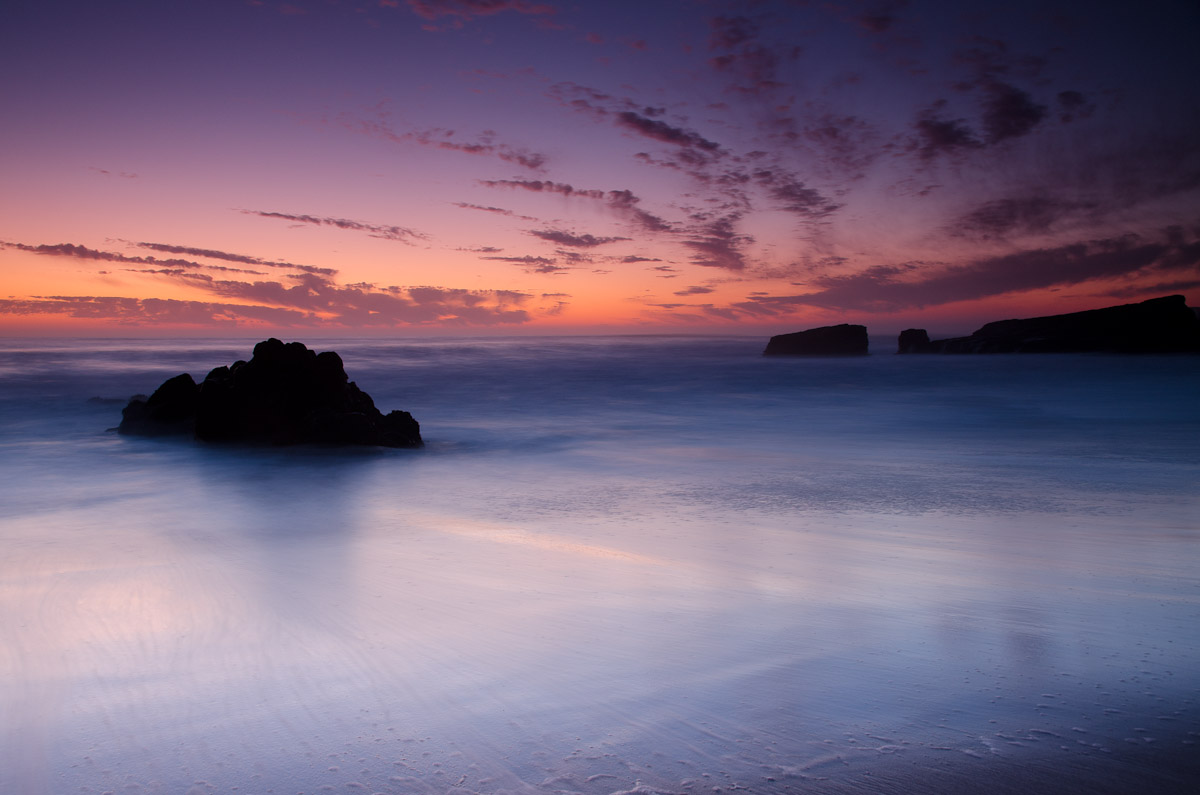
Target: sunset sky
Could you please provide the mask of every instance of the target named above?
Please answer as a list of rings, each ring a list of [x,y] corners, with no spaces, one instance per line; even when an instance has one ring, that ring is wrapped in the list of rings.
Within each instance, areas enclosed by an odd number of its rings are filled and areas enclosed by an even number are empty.
[[[967,333],[988,320],[1072,311],[1178,293],[1200,305],[1200,8],[1194,0],[1131,2],[870,2],[671,0],[218,0],[17,2],[0,15],[0,334],[222,334],[318,330],[323,334],[666,332],[777,333],[833,323],[865,323],[875,335],[920,325],[937,334]]]

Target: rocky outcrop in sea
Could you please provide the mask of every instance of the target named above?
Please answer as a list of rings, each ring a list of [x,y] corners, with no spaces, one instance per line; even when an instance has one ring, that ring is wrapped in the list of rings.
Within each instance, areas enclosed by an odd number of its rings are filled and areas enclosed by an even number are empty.
[[[774,336],[770,339],[762,355],[835,356],[855,356],[868,354],[868,337],[866,327],[861,325],[843,324],[839,325],[814,328],[798,332]]]
[[[274,337],[256,344],[251,360],[214,368],[199,385],[186,373],[168,379],[148,398],[134,397],[124,409],[119,433],[146,436],[189,434],[205,442],[243,442],[278,445],[304,444],[369,445],[404,448],[423,447],[418,422],[406,411],[379,412],[370,396],[349,380],[340,357],[333,351],[317,353],[298,342],[284,343]]]

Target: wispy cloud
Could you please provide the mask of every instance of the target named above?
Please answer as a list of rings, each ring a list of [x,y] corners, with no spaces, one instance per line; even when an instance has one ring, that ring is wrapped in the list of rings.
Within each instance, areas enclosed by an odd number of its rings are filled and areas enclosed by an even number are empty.
[[[240,209],[240,213],[271,219],[277,219],[315,226],[329,226],[349,231],[363,232],[372,237],[413,244],[415,240],[422,240],[428,238],[424,234],[405,227],[390,225],[377,225],[354,220],[331,217],[324,217],[245,209]]]
[[[105,296],[47,296],[16,300],[12,299],[0,300],[0,313],[16,315],[46,315],[99,320],[130,326],[157,325],[191,325],[203,327],[234,327],[243,325],[264,323],[274,326],[294,326],[313,319],[299,311],[268,307],[169,299],[119,297]]]
[[[496,132],[489,130],[482,131],[476,141],[466,141],[456,138],[456,131],[442,128],[414,131],[400,137],[423,145],[475,155],[495,156],[501,160],[535,171],[543,171],[547,160],[545,155],[529,150],[495,142]]]
[[[481,180],[480,184],[490,187],[511,188],[540,193],[553,193],[571,197],[583,197],[601,200],[605,198],[605,191],[590,189],[578,189],[567,183],[558,183],[546,180],[531,180],[505,179],[503,180]]]
[[[709,46],[714,53],[708,63],[731,80],[729,90],[753,96],[785,87],[779,78],[780,63],[785,59],[794,59],[802,50],[796,43],[786,48],[769,44],[761,40],[759,24],[744,16],[718,16],[710,21],[711,31]]]
[[[556,259],[530,255],[522,256],[487,256],[480,259],[505,262],[521,266],[527,273],[548,274],[557,274],[566,273],[571,268],[558,265]]]
[[[560,230],[546,229],[548,230],[528,230],[528,234],[559,245],[581,248],[591,248],[615,242],[630,240],[625,237],[599,237],[589,234],[578,235]]]
[[[667,112],[664,108],[635,103],[629,98],[618,97],[572,82],[563,82],[553,85],[546,93],[549,98],[574,111],[585,114],[599,121],[611,122],[619,128],[649,139],[677,147],[701,150],[711,157],[724,155],[724,151],[719,144],[680,124],[670,124],[658,118]]]
[[[735,271],[745,270],[747,264],[744,253],[744,247],[753,242],[753,237],[736,232],[736,225],[740,218],[737,213],[710,219],[698,227],[693,234],[682,241],[683,245],[692,251],[692,264]]]
[[[633,131],[647,138],[678,146],[693,147],[715,152],[720,149],[719,144],[704,138],[695,132],[671,125],[656,119],[648,118],[632,111],[623,111],[616,114],[616,123],[620,126]]]
[[[463,202],[454,202],[453,205],[463,209],[467,209],[486,212],[504,216],[511,217],[523,220],[533,221],[538,219],[531,216],[522,215],[518,214],[511,210],[497,207],[480,205]]]
[[[88,169],[104,176],[114,176],[126,179],[137,179],[140,177],[137,173],[121,171],[117,172],[113,172],[109,170],[95,167],[90,167]]]
[[[555,7],[546,3],[531,2],[530,0],[404,0],[410,9],[421,18],[432,21],[448,17],[465,21],[478,17],[489,16],[509,11],[527,15],[552,15],[556,13]]]
[[[335,269],[304,265],[285,262],[265,260],[260,258],[210,249],[149,242],[137,242],[137,247],[169,253],[235,262],[265,267],[297,270],[303,272],[327,275],[333,275],[337,273]]]
[[[891,310],[938,305],[1038,289],[1136,279],[1144,282],[1155,275],[1184,271],[1194,273],[1200,266],[1200,242],[1181,243],[1153,242],[1131,235],[1047,248],[1032,249],[1007,255],[983,258],[961,265],[942,267],[912,263],[890,266],[876,266],[854,274],[816,278],[810,283],[818,290],[798,295],[750,299],[763,308],[806,305],[840,309]]]
[[[993,144],[1009,139],[1026,135],[1047,116],[1047,108],[1037,103],[1025,92],[1005,83],[997,81],[990,81],[985,85],[984,106],[982,120],[987,142]]]
[[[353,132],[400,144],[413,144],[471,155],[495,157],[503,161],[537,172],[544,171],[547,163],[546,155],[521,147],[497,141],[498,133],[492,130],[484,130],[472,138],[461,134],[455,130],[439,127],[416,129],[400,132],[393,128],[389,110],[380,107],[375,109],[376,117],[371,119],[345,114],[338,117],[338,123],[344,128]]]
[[[784,210],[809,219],[818,219],[836,212],[841,206],[807,185],[794,174],[784,169],[760,168],[753,171],[752,175],[756,182],[765,188],[769,196]]]
[[[942,155],[952,154],[966,150],[978,148],[983,145],[963,118],[949,119],[943,115],[947,104],[945,100],[938,100],[920,113],[914,125],[917,135],[917,150],[923,159],[930,160]]]
[[[472,290],[435,287],[377,287],[369,284],[341,285],[332,280],[333,270],[312,269],[284,276],[285,281],[265,280],[246,281],[221,278],[200,271],[213,268],[187,260],[134,257],[67,244],[33,246],[17,243],[0,243],[4,247],[45,255],[127,263],[148,266],[129,270],[179,283],[235,303],[192,301],[166,301],[117,297],[40,296],[3,303],[15,314],[63,314],[73,317],[107,318],[119,322],[236,322],[257,319],[284,325],[305,324],[328,327],[427,325],[489,325],[526,323],[533,317],[524,306],[531,296],[512,290]],[[192,249],[207,256],[222,253],[209,249]],[[183,248],[155,244],[167,249]]]
[[[663,219],[639,207],[640,198],[628,190],[611,190],[606,192],[601,190],[576,188],[570,184],[539,180],[484,180],[478,183],[488,187],[516,189],[538,193],[551,193],[571,197],[585,198],[603,202],[613,211],[625,217],[643,230],[651,232],[664,232],[673,230],[673,226]]]
[[[210,270],[251,273],[256,274],[262,272],[252,269],[237,269],[176,258],[162,259],[151,256],[132,256],[114,252],[99,250],[73,244],[48,244],[32,245],[0,241],[0,247],[10,248],[44,256],[68,257],[77,259],[135,264],[190,270]],[[275,268],[282,268],[304,272],[331,275],[337,272],[332,269],[259,260],[255,258],[206,250],[160,244],[136,244],[143,247],[174,253],[190,253],[194,256],[210,257],[224,260]]]
[[[951,222],[947,231],[958,236],[973,236],[985,239],[998,238],[1014,235],[1046,232],[1060,220],[1094,208],[1095,204],[1061,200],[1043,194],[992,200],[982,203]]]

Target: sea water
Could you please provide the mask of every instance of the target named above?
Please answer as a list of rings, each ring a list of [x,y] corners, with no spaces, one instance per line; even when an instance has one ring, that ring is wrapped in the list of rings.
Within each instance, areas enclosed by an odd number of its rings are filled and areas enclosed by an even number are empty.
[[[1195,791],[1200,764],[1200,356],[1041,355],[763,358],[761,338],[612,337],[560,339],[303,340],[316,350],[338,350],[350,376],[383,410],[408,409],[421,423],[425,449],[250,448],[120,436],[112,431],[126,400],[183,371],[201,379],[210,368],[249,357],[255,340],[5,340],[0,348],[0,793],[533,793],[866,792]]]

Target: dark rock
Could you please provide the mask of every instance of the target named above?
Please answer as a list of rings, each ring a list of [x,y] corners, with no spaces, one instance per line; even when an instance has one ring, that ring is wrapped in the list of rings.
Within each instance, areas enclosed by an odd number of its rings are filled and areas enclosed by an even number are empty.
[[[763,355],[847,356],[864,355],[868,354],[868,337],[866,327],[861,325],[842,324],[835,326],[821,327],[798,332],[771,337]]]
[[[1065,353],[1088,352],[1137,353],[1171,353],[1200,351],[1200,320],[1181,295],[1173,295],[1130,304],[1072,313],[1035,318],[998,321],[986,324],[969,336],[933,341],[923,350],[906,351],[904,343],[906,331],[901,335],[900,352],[968,353]]]
[[[284,445],[301,443],[422,447],[419,425],[408,412],[394,411],[385,416],[375,406],[371,398],[347,378],[341,358],[334,352],[315,353],[299,342],[285,343],[273,338],[256,344],[251,360],[214,368],[198,386],[187,373],[168,380],[146,400],[135,398],[125,407],[119,433],[138,435],[189,433],[201,441],[235,441]]]
[[[120,433],[149,436],[169,435],[190,432],[194,426],[197,409],[199,389],[190,375],[185,373],[167,380],[147,399],[143,400],[138,396],[133,397],[122,411],[122,421],[118,427]]]
[[[928,352],[931,344],[927,331],[924,329],[907,329],[901,332],[898,341],[898,353],[917,353]]]

